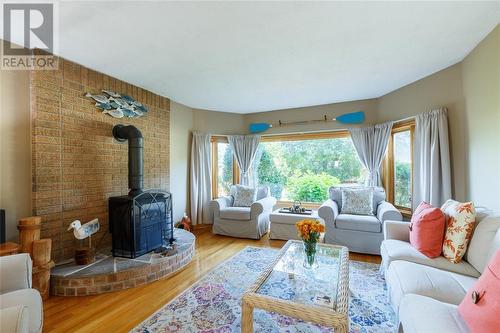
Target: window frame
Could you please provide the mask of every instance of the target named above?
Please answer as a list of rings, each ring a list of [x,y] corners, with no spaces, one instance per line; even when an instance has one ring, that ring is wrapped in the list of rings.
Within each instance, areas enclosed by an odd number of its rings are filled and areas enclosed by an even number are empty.
[[[411,194],[413,198],[414,186],[413,182],[414,164],[414,142],[415,122],[414,118],[409,120],[403,121],[394,124],[392,130],[382,168],[383,180],[383,185],[386,191],[387,201],[394,205],[405,217],[411,217],[412,213],[412,208],[399,206],[395,204],[395,191],[394,152],[394,135],[403,132],[410,131],[410,136],[411,174],[410,178],[411,186]]]
[[[262,135],[260,142],[271,142],[294,141],[316,140],[325,139],[346,138],[350,138],[350,134],[348,130],[333,130],[335,131],[312,132],[304,133],[282,134],[278,134]],[[218,150],[217,143],[222,142],[227,143],[228,141],[227,136],[218,135],[214,135],[211,137],[212,149],[212,197],[213,199],[217,198],[218,190],[218,182],[216,181],[218,178]],[[234,157],[233,158],[233,184],[238,184],[240,180],[240,170]],[[316,209],[320,207],[322,203],[306,202],[302,202],[304,207],[310,209]],[[278,200],[276,206],[279,207],[288,207],[292,205],[294,201],[284,200]]]

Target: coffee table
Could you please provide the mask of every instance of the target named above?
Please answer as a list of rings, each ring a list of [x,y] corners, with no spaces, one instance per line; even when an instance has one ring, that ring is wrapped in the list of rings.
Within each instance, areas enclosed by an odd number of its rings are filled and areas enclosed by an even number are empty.
[[[336,332],[348,332],[349,271],[348,250],[346,247],[327,244],[318,244],[316,256],[317,267],[308,269],[303,267],[304,255],[302,241],[289,240],[276,258],[245,293],[242,298],[242,317],[241,325],[243,333],[253,332],[253,309],[257,308],[334,328]]]

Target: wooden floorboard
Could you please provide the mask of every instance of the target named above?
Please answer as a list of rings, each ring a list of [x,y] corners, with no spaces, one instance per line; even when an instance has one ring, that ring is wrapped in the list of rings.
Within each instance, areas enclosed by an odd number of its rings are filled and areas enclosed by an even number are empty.
[[[281,248],[286,241],[269,240],[267,235],[260,240],[239,239],[211,234],[211,228],[199,228],[195,232],[197,238],[196,243],[196,255],[192,262],[184,269],[173,276],[143,286],[121,291],[94,296],[76,297],[59,297],[53,296],[48,300],[44,302],[44,332],[127,332],[190,286],[219,264],[226,260],[247,246]],[[380,264],[380,256],[351,253],[349,259]]]

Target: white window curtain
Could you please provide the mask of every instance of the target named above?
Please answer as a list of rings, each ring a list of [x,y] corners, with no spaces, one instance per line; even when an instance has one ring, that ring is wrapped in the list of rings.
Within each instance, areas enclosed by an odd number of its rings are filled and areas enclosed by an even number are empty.
[[[385,155],[390,137],[393,124],[391,121],[373,126],[361,128],[354,128],[348,129],[351,135],[351,139],[354,145],[360,160],[369,173],[366,183],[367,186],[381,186],[381,181],[380,172],[381,164]]]
[[[423,200],[435,206],[440,207],[447,199],[451,198],[451,170],[449,146],[447,108],[438,108],[416,116],[416,122],[414,142],[414,168],[413,181],[414,187],[412,204],[415,209]]]
[[[190,192],[191,219],[193,225],[202,224],[209,224],[213,222],[209,212],[209,205],[212,197],[211,188],[211,154],[210,135],[206,133],[193,132],[191,153]]]
[[[252,163],[254,159],[259,145],[260,139],[260,135],[228,135],[228,141],[232,149],[237,162],[240,169],[240,184],[248,186],[250,185],[250,180],[249,173]]]

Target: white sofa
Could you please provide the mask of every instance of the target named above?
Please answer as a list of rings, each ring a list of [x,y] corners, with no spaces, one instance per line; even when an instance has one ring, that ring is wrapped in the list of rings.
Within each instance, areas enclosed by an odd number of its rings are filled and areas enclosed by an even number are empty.
[[[257,189],[256,201],[249,207],[233,207],[234,200],[233,196],[221,197],[211,201],[210,208],[213,215],[213,233],[223,235],[234,237],[243,238],[259,239],[269,231],[269,216],[273,208],[276,203],[276,199],[270,196],[270,190],[268,186],[262,186]],[[233,187],[230,192],[233,193]]]
[[[28,332],[33,333],[42,331],[43,319],[43,306],[41,296],[37,290],[31,289],[32,283],[32,262],[29,254],[24,253],[8,256],[0,257],[0,331],[3,333],[20,333]]]
[[[409,244],[409,222],[387,221],[384,225],[384,240],[381,245],[381,252],[382,260],[381,269],[386,279],[391,304],[395,312],[399,315],[400,329],[406,332],[469,332],[457,310],[458,305],[483,271],[489,260],[500,245],[500,214],[478,207],[475,229],[467,251],[462,261],[457,264],[453,264],[443,257],[431,259],[422,254]]]

